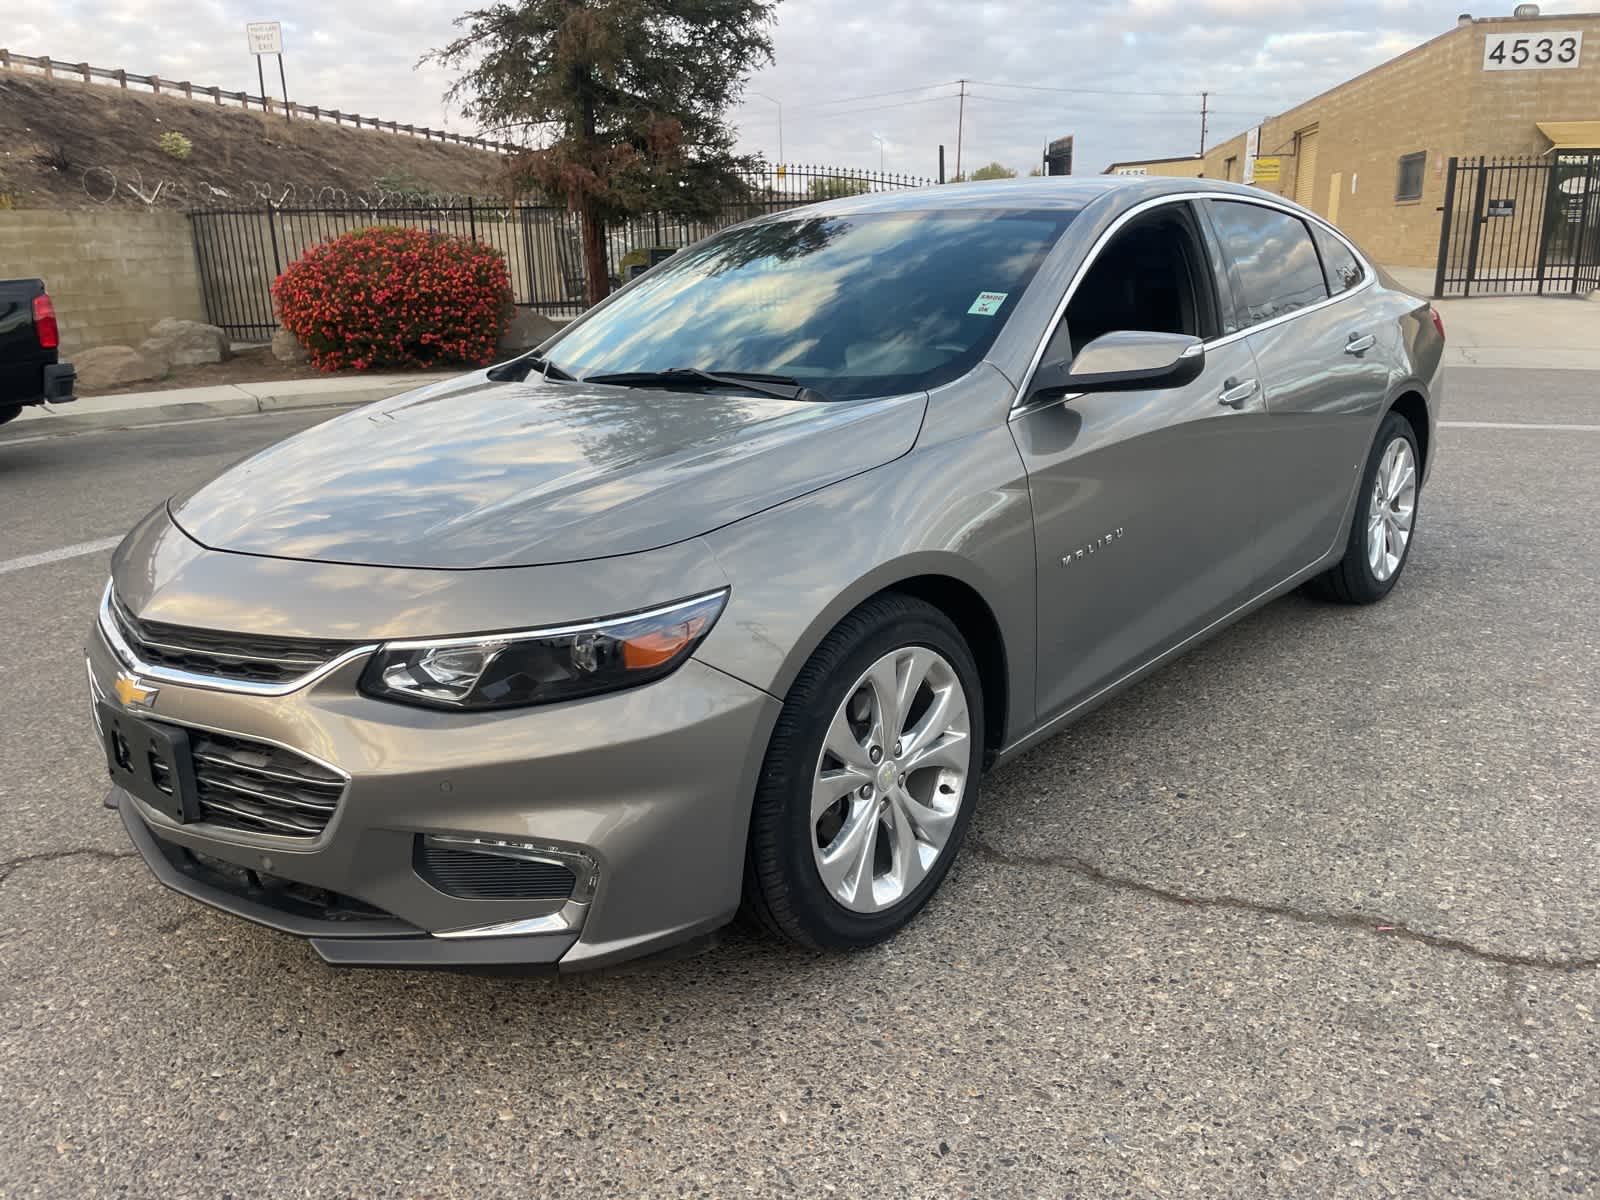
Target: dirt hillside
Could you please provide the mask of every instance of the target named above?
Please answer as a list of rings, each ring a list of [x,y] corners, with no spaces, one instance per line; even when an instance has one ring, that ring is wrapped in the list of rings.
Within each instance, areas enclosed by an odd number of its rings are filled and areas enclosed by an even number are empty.
[[[100,205],[181,207],[247,202],[268,191],[278,200],[304,204],[357,193],[416,189],[445,194],[493,195],[500,193],[504,157],[488,151],[373,130],[357,130],[307,118],[288,122],[282,116],[105,86],[55,80],[13,71],[0,71],[0,208],[95,207]],[[183,134],[193,147],[186,158],[173,157],[157,140],[171,131]]]

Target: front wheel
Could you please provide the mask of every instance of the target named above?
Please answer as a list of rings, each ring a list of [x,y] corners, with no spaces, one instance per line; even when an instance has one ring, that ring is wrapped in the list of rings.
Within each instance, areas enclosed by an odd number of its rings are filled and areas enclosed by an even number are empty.
[[[1381,599],[1393,588],[1405,566],[1414,533],[1420,490],[1420,463],[1415,432],[1409,421],[1399,413],[1390,412],[1382,423],[1371,450],[1358,495],[1358,504],[1344,556],[1337,565],[1311,582],[1312,591],[1326,598],[1349,604],[1369,604]]]
[[[746,866],[745,907],[765,928],[799,944],[822,949],[851,949],[880,943],[908,923],[937,889],[957,852],[975,804],[983,747],[983,705],[977,668],[962,635],[942,612],[921,600],[891,593],[875,598],[849,614],[818,648],[791,688],[769,746],[754,806]]]

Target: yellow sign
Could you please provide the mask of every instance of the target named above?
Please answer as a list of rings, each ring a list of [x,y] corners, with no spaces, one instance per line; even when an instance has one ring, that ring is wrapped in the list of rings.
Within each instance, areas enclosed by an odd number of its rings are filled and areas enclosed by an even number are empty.
[[[1256,157],[1254,168],[1254,183],[1280,182],[1281,178],[1281,158],[1276,156],[1270,157]]]

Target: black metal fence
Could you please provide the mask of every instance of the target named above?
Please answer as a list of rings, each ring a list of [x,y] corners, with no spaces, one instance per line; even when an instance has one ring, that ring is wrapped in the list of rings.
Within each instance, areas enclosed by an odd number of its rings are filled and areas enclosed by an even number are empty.
[[[189,213],[207,318],[238,340],[266,340],[276,327],[270,288],[281,271],[315,245],[352,230],[377,224],[409,226],[473,238],[500,251],[507,260],[517,305],[552,315],[579,315],[587,305],[580,218],[566,209],[540,201],[404,197],[375,206],[364,202],[310,206],[279,205],[197,209]],[[749,178],[744,196],[724,204],[709,221],[690,221],[665,213],[648,214],[606,227],[608,272],[618,284],[631,265],[645,265],[651,250],[682,247],[738,221],[826,199],[922,186],[933,181],[908,176],[804,166],[774,168]]]
[[[1556,152],[1539,158],[1449,159],[1434,290],[1437,297],[1483,294],[1585,294],[1600,287],[1600,155],[1600,151]]]

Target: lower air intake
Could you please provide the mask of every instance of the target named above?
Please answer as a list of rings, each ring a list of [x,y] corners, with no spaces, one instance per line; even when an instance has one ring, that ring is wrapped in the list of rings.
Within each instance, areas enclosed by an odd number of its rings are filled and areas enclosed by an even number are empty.
[[[429,837],[418,837],[413,864],[418,875],[436,889],[449,895],[467,899],[564,900],[572,896],[577,881],[574,872],[564,864],[532,857],[515,849],[468,846],[459,843],[445,845]]]

